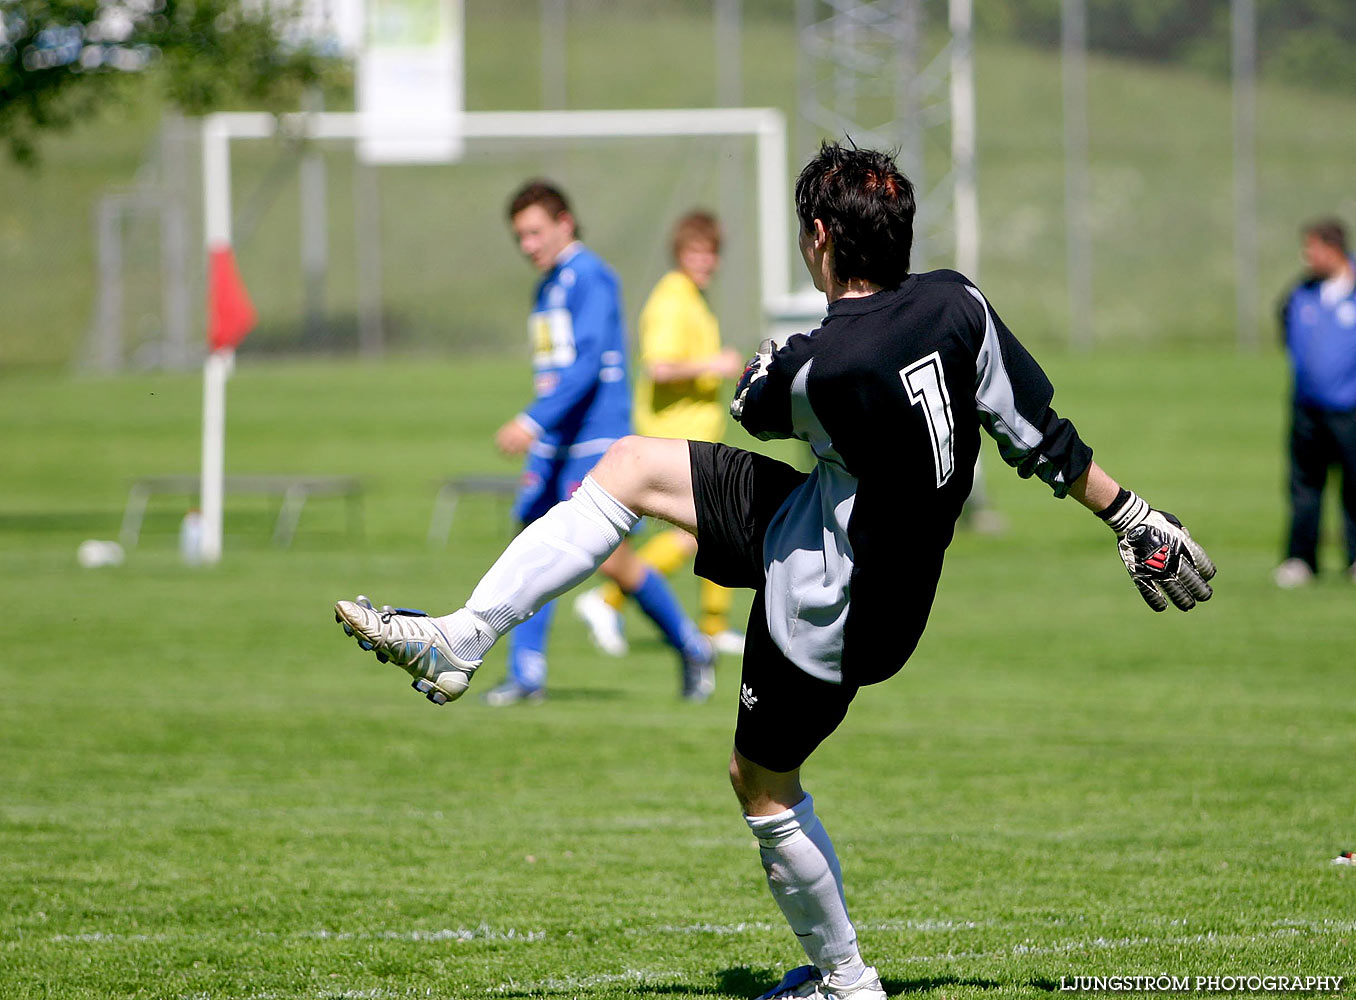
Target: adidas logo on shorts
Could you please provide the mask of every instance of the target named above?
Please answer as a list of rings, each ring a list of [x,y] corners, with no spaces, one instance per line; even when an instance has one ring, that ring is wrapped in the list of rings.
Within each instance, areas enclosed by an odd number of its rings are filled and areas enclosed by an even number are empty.
[[[745,709],[752,710],[758,699],[747,684],[741,684],[740,701]]]

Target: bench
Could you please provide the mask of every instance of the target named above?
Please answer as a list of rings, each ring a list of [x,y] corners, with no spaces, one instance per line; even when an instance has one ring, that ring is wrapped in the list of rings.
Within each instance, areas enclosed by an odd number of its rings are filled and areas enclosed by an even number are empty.
[[[362,484],[356,477],[271,475],[224,476],[223,489],[224,495],[255,495],[282,498],[272,538],[274,544],[283,547],[291,543],[303,508],[307,500],[314,497],[337,497],[346,500],[349,533],[356,529],[361,533]],[[123,547],[130,548],[137,544],[149,499],[155,495],[174,495],[198,498],[201,480],[197,475],[159,475],[137,478],[130,486],[119,537]]]
[[[443,546],[447,544],[451,526],[458,504],[464,495],[473,494],[490,496],[506,501],[512,501],[520,486],[518,477],[499,475],[468,475],[449,478],[442,481],[436,494],[428,531],[428,540],[430,544]]]

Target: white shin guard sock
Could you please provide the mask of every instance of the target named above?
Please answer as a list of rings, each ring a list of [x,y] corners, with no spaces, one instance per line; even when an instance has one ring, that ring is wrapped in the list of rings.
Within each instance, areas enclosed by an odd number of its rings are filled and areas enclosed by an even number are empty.
[[[588,578],[607,559],[640,519],[588,475],[571,498],[560,503],[522,530],[480,581],[465,606],[499,637],[527,619],[552,599]]]
[[[841,870],[832,843],[813,810],[813,798],[808,794],[795,808],[770,816],[744,818],[760,844],[760,855],[772,894],[812,964],[837,986],[856,982],[865,967],[858,950],[855,930],[848,916],[842,886]]]

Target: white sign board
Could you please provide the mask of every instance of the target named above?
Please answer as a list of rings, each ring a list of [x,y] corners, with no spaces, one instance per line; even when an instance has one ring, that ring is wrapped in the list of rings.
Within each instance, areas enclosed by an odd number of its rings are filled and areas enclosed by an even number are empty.
[[[358,111],[364,121],[357,154],[367,163],[436,163],[457,160],[463,149],[461,127],[464,108],[464,18],[462,0],[366,0],[365,43],[358,59],[357,86]]]

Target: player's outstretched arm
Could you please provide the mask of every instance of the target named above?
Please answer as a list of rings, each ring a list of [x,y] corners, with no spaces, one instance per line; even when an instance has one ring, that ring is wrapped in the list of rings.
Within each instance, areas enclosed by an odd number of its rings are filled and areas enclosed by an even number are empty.
[[[1153,508],[1139,496],[1121,487],[1094,462],[1069,490],[1069,494],[1105,521],[1116,533],[1120,555],[1135,585],[1151,609],[1157,612],[1165,610],[1169,601],[1185,612],[1213,595],[1208,581],[1216,574],[1215,566],[1205,551],[1175,516]]]
[[[791,378],[802,362],[800,354],[808,355],[808,337],[795,337],[784,347],[780,348],[770,339],[765,339],[747,363],[738,381],[730,407],[730,414],[751,434],[762,441],[793,436],[790,403]],[[791,361],[780,365],[777,355],[784,351],[794,356]]]

